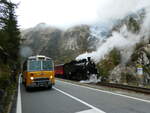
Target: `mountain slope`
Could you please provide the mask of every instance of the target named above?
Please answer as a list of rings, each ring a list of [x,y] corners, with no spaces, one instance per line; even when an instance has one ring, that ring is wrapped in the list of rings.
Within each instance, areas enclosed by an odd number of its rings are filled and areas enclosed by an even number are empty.
[[[88,25],[83,25],[77,26],[70,28],[65,31],[62,31],[59,29],[48,26],[47,26],[44,24],[40,24],[32,28],[22,31],[22,37],[24,40],[22,46],[27,46],[31,48],[33,52],[32,55],[41,54],[52,57],[56,62],[62,63],[72,60],[70,59],[74,59],[79,55],[85,52],[86,51],[93,51],[95,48],[96,47],[92,44],[96,41],[95,38],[90,38],[90,30]]]

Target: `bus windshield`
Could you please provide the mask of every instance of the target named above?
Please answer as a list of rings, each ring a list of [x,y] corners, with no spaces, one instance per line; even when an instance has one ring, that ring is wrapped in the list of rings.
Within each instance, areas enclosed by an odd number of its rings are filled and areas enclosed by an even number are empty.
[[[53,66],[52,61],[48,60],[49,61],[41,61],[43,62],[42,65],[43,63],[43,68],[41,69],[46,70],[53,70]]]
[[[29,65],[27,66],[29,66],[28,70],[31,71],[40,71],[41,69],[41,61],[29,61]]]
[[[28,64],[29,68],[28,66],[28,71],[39,71],[46,70],[44,71],[49,70],[53,70],[53,64],[51,60],[46,60],[48,61],[29,61],[29,66]]]

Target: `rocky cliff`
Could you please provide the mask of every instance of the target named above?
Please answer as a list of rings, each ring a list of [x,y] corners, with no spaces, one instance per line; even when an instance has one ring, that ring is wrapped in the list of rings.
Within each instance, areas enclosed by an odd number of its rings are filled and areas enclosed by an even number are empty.
[[[91,38],[90,35],[90,30],[88,25],[83,25],[77,26],[70,28],[65,31],[63,31],[59,29],[48,26],[45,25],[47,24],[40,24],[32,28],[22,31],[22,37],[24,41],[23,42],[22,46],[26,46],[30,47],[33,52],[32,51],[32,55],[41,54],[52,57],[56,62],[62,63],[72,60],[70,59],[75,59],[78,55],[83,53],[86,51],[91,51],[95,49],[95,46],[92,44],[96,42],[96,38]]]

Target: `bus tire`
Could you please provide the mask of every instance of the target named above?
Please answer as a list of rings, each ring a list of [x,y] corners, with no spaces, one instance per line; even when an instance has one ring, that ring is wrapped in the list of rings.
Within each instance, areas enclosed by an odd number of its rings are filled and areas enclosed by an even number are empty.
[[[22,78],[22,84],[25,85],[25,82]]]
[[[25,85],[24,83],[26,91],[29,91],[30,89],[29,85],[28,87],[25,80]]]
[[[50,85],[49,84],[48,89],[52,89],[52,85]]]
[[[26,86],[25,89],[26,87],[26,91],[30,91],[30,87]]]

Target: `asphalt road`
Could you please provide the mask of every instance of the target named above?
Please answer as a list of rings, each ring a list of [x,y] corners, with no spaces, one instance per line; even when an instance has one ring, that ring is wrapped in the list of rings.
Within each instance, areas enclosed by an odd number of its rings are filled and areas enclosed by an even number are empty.
[[[120,95],[121,94],[115,94],[110,92],[98,90],[81,86],[76,85],[57,80],[55,85],[52,90],[46,89],[38,89],[28,92],[25,89],[23,85],[20,86],[21,90],[21,95],[22,113],[150,113],[150,100],[144,100],[132,97]]]

